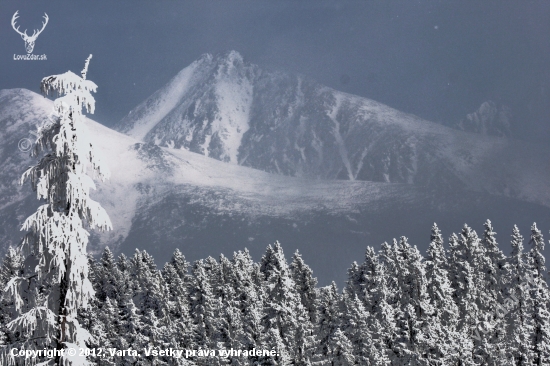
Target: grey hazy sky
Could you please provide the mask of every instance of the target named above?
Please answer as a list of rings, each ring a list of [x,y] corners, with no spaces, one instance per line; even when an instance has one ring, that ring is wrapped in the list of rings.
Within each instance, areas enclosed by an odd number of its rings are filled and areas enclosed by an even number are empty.
[[[107,125],[114,123],[183,68],[206,52],[215,53],[235,49],[249,61],[267,67],[304,74],[330,87],[367,97],[430,120],[450,124],[476,109],[483,101],[492,100],[508,105],[515,116],[514,129],[518,137],[547,143],[550,137],[550,1],[417,1],[413,0],[395,1],[282,1],[184,0],[138,1],[106,0],[83,1],[19,1],[5,0],[0,3],[0,89],[22,87],[37,91],[41,77],[69,70],[79,72],[88,53],[94,54],[87,77],[98,84],[96,120]],[[13,54],[25,54],[23,40],[11,29],[10,20],[16,9],[20,14],[21,29],[39,27],[43,13],[48,12],[50,22],[37,41],[34,54],[47,54],[48,61],[13,61]]]

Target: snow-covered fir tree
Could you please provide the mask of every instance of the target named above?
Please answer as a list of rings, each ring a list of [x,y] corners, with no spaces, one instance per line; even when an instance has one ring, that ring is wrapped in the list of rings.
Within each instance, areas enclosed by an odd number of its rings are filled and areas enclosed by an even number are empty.
[[[22,273],[23,258],[19,252],[13,248],[9,247],[0,268],[0,285],[3,290],[11,279],[19,277]],[[5,291],[0,298],[0,346],[4,346],[8,343],[10,336],[10,332],[7,325],[11,320],[14,307],[13,299],[11,299]]]
[[[332,282],[331,286],[327,286],[320,289],[319,293],[317,334],[318,341],[317,344],[317,354],[330,360],[331,355],[331,349],[330,342],[331,338],[336,331],[339,328],[342,317],[341,311],[342,309],[340,301],[341,301],[336,284]]]
[[[355,365],[355,358],[353,354],[353,346],[345,334],[337,327],[336,329],[331,335],[328,342],[328,348],[330,352],[330,359],[331,365],[338,366],[350,366]]]
[[[98,259],[89,259],[89,277],[95,292],[87,310],[80,306],[76,317],[80,326],[92,333],[87,346],[118,349],[157,349],[208,350],[209,354],[177,359],[161,356],[108,354],[103,357],[90,357],[92,364],[113,366],[146,365],[236,365],[241,366],[278,365],[329,366],[337,365],[394,366],[448,365],[453,366],[502,365],[548,365],[549,295],[544,257],[544,239],[536,224],[532,226],[528,252],[523,249],[523,239],[517,227],[513,229],[511,254],[506,257],[500,250],[492,224],[487,221],[482,239],[468,226],[450,237],[447,251],[437,224],[432,227],[429,247],[425,257],[403,237],[389,245],[384,243],[379,251],[369,246],[362,264],[353,263],[348,271],[348,281],[342,292],[334,284],[319,288],[312,271],[300,254],[296,252],[289,266],[279,242],[269,246],[259,262],[255,263],[247,250],[237,252],[230,257],[200,259],[190,265],[178,249],[170,260],[159,270],[152,256],[138,249],[130,259],[121,254],[117,259],[107,247]],[[14,331],[12,318],[19,316],[13,297],[4,296],[1,305],[2,350],[22,346],[22,334]],[[5,285],[24,276],[28,268],[16,251],[9,250],[3,262],[0,278]],[[274,350],[276,355],[248,355],[242,351]],[[241,354],[222,356],[218,350],[240,350]],[[31,295],[22,298],[24,307]]]
[[[108,174],[86,129],[83,108],[89,113],[94,113],[95,103],[92,93],[98,86],[86,78],[91,54],[79,76],[69,71],[63,74],[46,77],[41,81],[41,90],[45,95],[52,94],[58,96],[54,103],[54,111],[51,119],[39,127],[33,155],[41,159],[38,164],[28,169],[23,175],[21,181],[29,180],[39,199],[46,201],[24,222],[22,230],[28,231],[21,244],[25,258],[22,273],[11,278],[6,287],[14,303],[15,318],[6,325],[13,336],[9,346],[27,350],[50,349],[63,350],[85,348],[91,334],[79,324],[77,313],[79,308],[87,308],[95,292],[88,278],[88,261],[86,250],[89,234],[87,229],[107,230],[111,228],[109,217],[103,208],[89,197],[89,190],[95,188],[92,177],[104,180]],[[88,363],[85,358],[65,353],[52,359],[40,357],[30,360],[3,354],[2,363],[6,365],[35,363],[67,365],[84,365]]]
[[[189,290],[190,310],[193,317],[193,326],[195,329],[195,334],[193,342],[196,349],[201,348],[208,349],[217,347],[217,343],[219,336],[218,330],[221,321],[220,316],[221,305],[220,300],[214,296],[217,276],[216,273],[218,265],[216,261],[212,258],[195,262],[192,269],[194,280]]]
[[[530,243],[532,247],[528,253],[528,275],[532,276],[531,296],[533,305],[533,312],[532,316],[534,329],[533,328],[532,342],[534,354],[534,365],[544,365],[550,363],[550,314],[549,310],[550,302],[550,293],[545,277],[546,272],[545,259],[543,253],[545,245],[542,233],[534,223],[531,229],[531,238]]]
[[[460,338],[457,330],[459,315],[458,307],[453,299],[454,291],[451,286],[448,270],[448,260],[439,228],[434,224],[432,228],[429,247],[427,252],[426,265],[426,276],[428,280],[427,289],[428,295],[430,299],[433,311],[428,321],[432,324],[434,342],[434,346],[431,350],[432,357],[444,364],[450,363],[457,353],[457,342]]]
[[[292,272],[292,276],[296,285],[296,289],[301,299],[302,304],[308,313],[310,323],[316,321],[316,314],[317,294],[316,290],[317,280],[313,275],[313,272],[309,266],[305,263],[300,254],[297,250],[293,256],[293,260],[290,266]]]
[[[233,268],[233,285],[235,292],[234,303],[242,315],[242,333],[239,334],[241,348],[247,350],[258,349],[263,346],[263,313],[264,295],[262,285],[261,274],[259,264],[254,262],[248,250],[235,252],[232,260]],[[258,357],[253,357],[248,360],[258,361]]]
[[[534,357],[531,347],[531,335],[534,329],[531,317],[532,307],[528,282],[529,276],[523,243],[524,239],[517,226],[514,225],[511,243],[512,249],[512,253],[507,259],[507,274],[506,274],[508,286],[505,296],[516,300],[516,304],[515,309],[506,315],[506,340],[508,357],[513,360],[513,365],[532,365],[532,361]]]
[[[484,322],[489,330],[485,336],[481,349],[485,362],[489,365],[506,365],[509,361],[509,356],[505,354],[506,345],[505,332],[505,328],[501,326],[501,317],[499,312],[494,310],[499,308],[505,299],[504,292],[506,277],[506,266],[505,257],[500,249],[496,240],[496,233],[493,228],[491,221],[487,220],[484,225],[485,230],[483,235],[482,242],[484,256],[480,271],[483,275],[481,286],[483,290],[481,294],[484,311]]]
[[[390,365],[390,361],[385,350],[384,344],[378,339],[373,339],[372,330],[368,323],[373,322],[372,316],[365,308],[362,301],[354,294],[349,293],[346,288],[342,295],[342,321],[340,326],[353,346],[353,354],[355,363],[367,366],[382,365]]]
[[[264,316],[263,321],[264,329],[273,329],[277,331],[283,344],[277,345],[271,343],[272,339],[267,338],[264,345],[270,348],[284,347],[278,350],[279,354],[287,354],[295,359],[300,364],[307,364],[309,351],[314,346],[311,341],[311,332],[308,312],[303,304],[285,257],[280,243],[276,242],[274,246],[268,246],[266,252],[261,261],[260,271],[266,285],[263,289],[266,293],[264,305]],[[281,361],[277,356],[275,361]]]

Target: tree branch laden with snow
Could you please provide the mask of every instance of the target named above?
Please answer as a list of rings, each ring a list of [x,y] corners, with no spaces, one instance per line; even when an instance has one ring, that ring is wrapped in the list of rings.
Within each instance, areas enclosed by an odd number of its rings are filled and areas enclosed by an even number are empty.
[[[50,349],[85,348],[91,336],[78,322],[77,310],[86,309],[95,292],[88,277],[89,270],[86,250],[89,234],[88,229],[111,230],[112,225],[108,215],[101,205],[89,197],[89,189],[96,189],[92,177],[104,181],[110,175],[103,163],[86,128],[83,109],[88,113],[94,113],[95,101],[92,95],[97,89],[97,85],[86,79],[91,55],[86,61],[81,78],[70,71],[44,78],[41,83],[41,89],[44,95],[55,95],[53,116],[38,129],[38,135],[32,154],[40,159],[39,163],[26,170],[22,176],[21,183],[29,181],[39,200],[47,201],[26,219],[21,230],[27,231],[21,246],[26,257],[24,264],[24,275],[10,281],[6,289],[14,300],[17,317],[7,325],[19,338],[15,341],[24,349]],[[90,364],[84,357],[57,356],[55,363],[61,365],[86,365]],[[29,360],[18,360],[12,356],[4,359],[9,364],[28,364]],[[47,358],[38,358],[30,363],[47,362]]]

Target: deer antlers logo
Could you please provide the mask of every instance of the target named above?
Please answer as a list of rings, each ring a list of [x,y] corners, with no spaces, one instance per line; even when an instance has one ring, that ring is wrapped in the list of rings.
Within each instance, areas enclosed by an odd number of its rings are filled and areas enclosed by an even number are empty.
[[[18,17],[18,11],[16,11],[11,20],[11,24],[14,30],[21,36],[25,43],[25,47],[28,54],[32,53],[34,48],[35,42],[37,38],[45,28],[48,22],[49,18],[46,12],[44,16],[45,21],[42,24],[42,29],[38,30],[34,30],[31,36],[27,35],[26,28],[24,32],[19,31],[19,26],[16,27],[16,21]]]

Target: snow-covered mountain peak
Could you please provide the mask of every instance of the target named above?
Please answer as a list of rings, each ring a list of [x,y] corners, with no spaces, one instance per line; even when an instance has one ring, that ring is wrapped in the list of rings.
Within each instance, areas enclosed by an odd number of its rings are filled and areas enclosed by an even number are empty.
[[[245,63],[241,55],[234,50],[224,54],[213,56],[207,53],[177,74],[168,84],[142,103],[120,122],[118,129],[139,140],[150,142],[163,146],[177,148],[185,148],[222,161],[233,163],[238,163],[238,152],[243,136],[249,128],[250,110],[252,101],[254,66]]]
[[[242,215],[246,217],[292,217],[300,212],[307,212],[320,208],[332,214],[340,214],[357,209],[357,203],[376,200],[382,197],[392,200],[395,194],[416,197],[416,189],[380,183],[362,182],[311,181],[271,174],[234,164],[229,164],[181,149],[175,150],[148,143],[143,143],[87,118],[87,127],[98,151],[107,158],[105,162],[111,173],[110,179],[104,182],[97,182],[97,190],[90,194],[104,207],[112,219],[114,230],[100,235],[100,242],[114,246],[126,240],[135,226],[142,224],[135,217],[142,217],[144,227],[150,228],[157,215],[162,215],[172,203],[176,205],[171,220],[189,213],[184,207],[194,205],[209,215]],[[29,137],[29,132],[48,117],[53,109],[53,102],[25,89],[0,90],[0,225],[0,251],[8,245],[16,245],[21,235],[19,231],[20,224],[39,204],[28,185],[20,186],[19,179],[25,168],[36,162],[28,153],[18,149],[18,140]],[[172,232],[173,228],[165,228],[161,235]],[[155,214],[151,207],[158,208],[160,213]],[[174,235],[174,242],[182,239]]]
[[[496,103],[492,101],[486,101],[474,112],[469,114],[457,124],[457,128],[464,131],[488,135],[507,137],[511,136],[510,128],[511,129],[512,114],[510,108],[505,105]]]
[[[276,119],[250,124],[259,145],[248,143],[249,160],[255,161],[254,151],[263,153],[282,169],[287,169],[293,147],[301,148],[306,163],[316,153],[328,154],[326,139],[339,131],[342,141],[347,141],[346,150],[335,150],[334,157],[347,156],[352,174],[358,173],[355,142],[359,145],[370,136],[365,154],[377,157],[389,167],[388,180],[404,177],[416,177],[412,184],[378,183],[364,181],[307,179],[267,173],[250,167],[222,162],[184,149],[172,149],[140,141],[90,120],[86,124],[98,150],[107,158],[105,162],[111,172],[111,179],[97,183],[97,190],[90,193],[107,211],[113,222],[114,230],[94,237],[92,251],[98,243],[132,253],[136,247],[145,248],[164,262],[177,246],[191,259],[232,252],[246,246],[259,256],[266,244],[278,239],[317,259],[316,268],[346,268],[354,256],[360,255],[367,243],[377,244],[391,237],[396,226],[408,235],[419,227],[421,240],[436,216],[438,223],[452,220],[461,224],[465,217],[477,221],[509,214],[510,220],[529,216],[529,225],[535,219],[548,217],[550,202],[548,161],[550,154],[544,149],[509,140],[437,127],[371,101],[365,104],[363,99],[323,88],[315,89],[317,99],[308,101],[312,82],[279,74],[277,79],[284,88],[294,81],[299,94],[284,94],[288,103],[277,107]],[[52,112],[52,101],[26,89],[0,90],[0,249],[17,244],[21,238],[20,225],[40,204],[28,185],[19,186],[20,173],[37,161],[18,149],[18,140],[34,137],[28,134]],[[301,111],[307,105],[322,111],[333,111],[323,125],[313,128]],[[346,114],[354,104],[364,109],[365,116],[356,124],[367,128],[371,135],[361,134],[346,122]],[[294,129],[278,127],[276,122],[286,119],[292,121],[295,114],[301,116]],[[254,84],[259,88],[273,80],[259,77]],[[274,102],[272,96],[260,93],[259,97],[266,103]],[[281,140],[273,140],[268,131],[274,131]],[[384,166],[368,166],[383,173]],[[252,150],[263,143],[266,150]],[[403,170],[393,170],[399,162]],[[273,147],[280,143],[280,152]],[[318,256],[320,249],[327,255]],[[412,128],[420,123],[424,128]],[[349,140],[355,132],[356,140]],[[415,157],[410,162],[404,157]],[[398,157],[392,151],[402,152]],[[335,162],[327,158],[324,163]]]
[[[418,118],[369,99],[344,93],[319,84],[309,78],[277,71],[261,70],[258,66],[247,63],[239,53],[232,51],[218,56],[205,55],[182,71],[169,83],[142,103],[120,122],[118,129],[144,142],[170,148],[186,150],[222,161],[281,175],[327,180],[339,179],[411,184],[442,188],[451,191],[464,188],[524,199],[533,202],[549,204],[550,194],[539,185],[548,179],[550,172],[543,156],[550,155],[545,147],[538,148],[545,154],[534,155],[515,140],[461,131]],[[491,104],[482,106],[477,120],[484,121],[493,114]]]
[[[246,66],[243,57],[239,52],[233,50],[222,54],[217,55],[216,57],[212,57],[212,61],[218,66],[218,73],[221,74],[225,73],[226,74],[230,74],[241,69]]]

